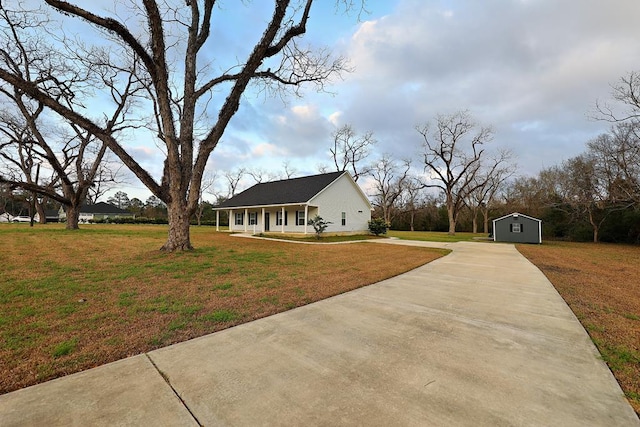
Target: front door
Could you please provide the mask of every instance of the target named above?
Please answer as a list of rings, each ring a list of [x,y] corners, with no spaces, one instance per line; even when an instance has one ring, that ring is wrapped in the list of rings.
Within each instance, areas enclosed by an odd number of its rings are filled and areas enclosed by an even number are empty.
[[[264,231],[270,231],[270,216],[269,212],[265,212],[264,220],[265,222],[264,227]]]

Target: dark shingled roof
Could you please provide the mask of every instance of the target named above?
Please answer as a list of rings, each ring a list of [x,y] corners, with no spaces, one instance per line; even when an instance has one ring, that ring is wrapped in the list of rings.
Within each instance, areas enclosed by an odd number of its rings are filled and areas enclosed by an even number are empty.
[[[104,202],[99,202],[92,205],[83,205],[80,210],[82,213],[105,214],[120,214],[122,215],[127,214],[131,214],[127,211],[119,208],[111,204]]]
[[[333,172],[331,173],[310,176],[257,184],[218,205],[219,208],[230,207],[238,207],[257,206],[305,203],[346,172]]]

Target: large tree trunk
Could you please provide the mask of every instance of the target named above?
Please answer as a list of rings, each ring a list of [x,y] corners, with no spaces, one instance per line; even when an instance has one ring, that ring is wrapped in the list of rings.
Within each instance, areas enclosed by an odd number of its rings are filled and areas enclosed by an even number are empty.
[[[385,221],[386,222],[390,224],[391,221],[390,216],[390,210],[387,206],[383,205],[382,210],[383,208],[383,217]]]
[[[177,200],[167,204],[169,229],[167,242],[161,247],[161,251],[192,250],[193,248],[190,242],[190,216],[185,204],[184,201]]]
[[[588,211],[589,217],[589,222],[591,223],[593,230],[593,242],[598,244],[599,240],[599,225],[595,220],[593,214],[594,213],[590,210]]]
[[[478,231],[478,225],[477,216],[478,212],[477,209],[473,209],[475,210],[472,210],[472,231],[475,235]]]
[[[39,219],[39,223],[42,224],[46,224],[46,215],[44,207],[42,203],[36,202],[35,205],[36,209]]]
[[[483,232],[486,234],[490,233],[489,232],[489,226],[488,209],[482,209],[483,219]]]
[[[66,230],[75,230],[79,229],[79,222],[80,206],[66,206],[67,209],[66,214]]]
[[[449,229],[448,234],[453,236],[454,234],[455,236],[456,228],[456,219],[454,211],[454,207],[453,204],[447,204],[447,209],[449,225]]]

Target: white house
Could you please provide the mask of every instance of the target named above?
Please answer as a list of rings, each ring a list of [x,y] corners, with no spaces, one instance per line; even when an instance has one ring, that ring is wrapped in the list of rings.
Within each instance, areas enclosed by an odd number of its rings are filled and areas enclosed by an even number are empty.
[[[79,220],[80,223],[86,223],[99,220],[103,220],[107,218],[112,218],[133,217],[133,214],[108,203],[103,202],[99,202],[91,205],[82,205],[80,209]],[[61,221],[66,221],[66,213],[63,207],[60,207],[59,216]]]
[[[368,223],[371,219],[372,206],[365,194],[348,172],[329,173],[257,184],[215,207],[217,223],[220,211],[229,211],[229,230],[254,233],[265,232],[296,233],[314,233],[313,227],[308,225],[308,221],[317,215],[331,223],[324,232],[335,234],[356,234],[368,232]]]

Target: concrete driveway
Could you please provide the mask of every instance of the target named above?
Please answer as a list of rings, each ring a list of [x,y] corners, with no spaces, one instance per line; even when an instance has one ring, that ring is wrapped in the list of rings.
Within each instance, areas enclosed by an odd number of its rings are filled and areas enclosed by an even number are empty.
[[[579,322],[542,273],[517,252],[512,245],[477,243],[441,244],[385,240],[385,244],[407,244],[453,248],[452,254],[408,273],[339,296],[230,329],[18,391],[0,396],[0,425],[96,425],[317,426],[635,426],[640,422]]]

